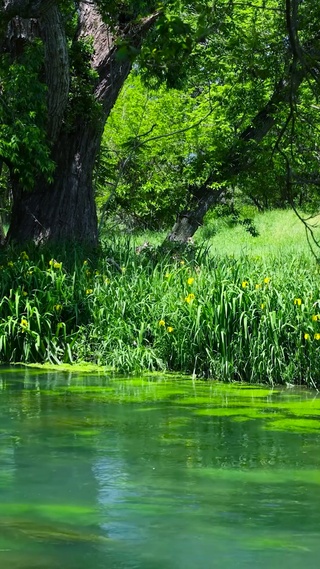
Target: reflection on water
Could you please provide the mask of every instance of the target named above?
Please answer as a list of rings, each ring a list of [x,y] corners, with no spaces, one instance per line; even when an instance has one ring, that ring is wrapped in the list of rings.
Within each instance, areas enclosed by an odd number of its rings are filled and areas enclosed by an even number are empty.
[[[300,569],[305,562],[309,568],[318,568],[320,555],[320,475],[319,432],[320,400],[316,393],[305,391],[283,391],[163,378],[151,379],[124,379],[11,369],[0,372],[0,568],[5,569],[196,569],[201,566],[229,569],[256,566],[263,568]]]

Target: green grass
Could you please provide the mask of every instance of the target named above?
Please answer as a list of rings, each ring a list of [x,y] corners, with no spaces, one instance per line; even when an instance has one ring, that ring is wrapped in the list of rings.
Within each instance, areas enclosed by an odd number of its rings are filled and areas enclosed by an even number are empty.
[[[263,213],[255,213],[253,217],[254,222],[260,236],[252,237],[243,227],[239,225],[232,228],[228,225],[228,219],[214,220],[208,220],[204,226],[196,235],[196,242],[203,242],[208,236],[212,254],[232,254],[239,256],[244,254],[253,255],[260,255],[265,258],[280,254],[301,254],[310,255],[310,251],[307,240],[304,226],[292,210],[274,210]],[[315,218],[312,223],[315,225],[319,224],[314,230],[316,236],[320,238],[320,218]],[[217,233],[213,236],[211,236],[215,229]]]
[[[83,361],[110,367],[125,373],[147,370],[173,371],[228,381],[243,380],[253,383],[297,383],[314,386],[320,384],[320,292],[318,267],[308,249],[302,228],[288,212],[271,212],[255,218],[261,237],[253,238],[240,227],[222,229],[204,245],[210,245],[210,252],[203,248],[163,253],[151,246],[137,254],[136,247],[139,242],[120,237],[107,240],[98,256],[86,257],[80,250],[71,257],[65,251],[40,253],[35,250],[19,253],[12,250],[2,256],[0,271],[0,362],[5,363],[15,362],[36,363],[74,363]],[[247,240],[251,248],[242,246],[242,239]]]
[[[291,254],[302,254],[312,257],[309,247],[304,226],[292,210],[274,210],[260,213],[254,208],[248,208],[243,212],[242,217],[250,217],[254,222],[259,234],[257,237],[253,237],[246,231],[242,225],[234,225],[229,217],[215,218],[211,213],[206,219],[204,224],[193,237],[196,245],[205,244],[210,247],[211,255],[234,255],[238,257],[244,255],[259,255],[265,258],[276,256],[280,253]],[[147,231],[134,235],[138,246],[146,242],[159,247],[165,238],[167,232],[158,232]],[[320,215],[311,221],[315,235],[320,241]],[[302,214],[307,218],[308,214]],[[316,252],[320,255],[320,251]]]

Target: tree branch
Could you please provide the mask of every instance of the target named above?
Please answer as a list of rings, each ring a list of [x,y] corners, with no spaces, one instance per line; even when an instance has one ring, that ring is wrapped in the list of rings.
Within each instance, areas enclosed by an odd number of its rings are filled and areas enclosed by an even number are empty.
[[[119,58],[118,54],[120,47],[117,43],[117,39],[124,40],[129,45],[137,51],[140,49],[143,41],[148,32],[159,16],[160,12],[156,12],[142,19],[138,22],[134,22],[127,24],[125,28],[116,30],[112,29],[108,25],[104,23],[100,13],[96,6],[87,2],[80,2],[80,20],[79,37],[93,37],[94,47],[94,54],[92,60],[92,67],[97,71],[99,78],[95,91],[96,100],[102,104],[105,117],[108,116],[116,100],[122,86],[132,67],[133,59],[129,57],[125,58]]]
[[[43,14],[49,9],[57,4],[57,0],[2,0],[0,4],[0,14],[8,21],[14,17],[19,16],[23,18],[35,18],[39,17]]]

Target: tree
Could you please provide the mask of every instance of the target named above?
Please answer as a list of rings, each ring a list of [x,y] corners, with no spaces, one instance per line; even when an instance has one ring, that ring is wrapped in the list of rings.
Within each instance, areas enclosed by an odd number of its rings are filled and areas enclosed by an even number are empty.
[[[227,32],[223,40],[217,47],[212,67],[212,83],[227,84],[232,76],[238,96],[232,98],[236,101],[235,130],[233,138],[222,154],[205,181],[198,186],[189,188],[189,204],[179,214],[172,230],[168,236],[168,240],[186,242],[202,223],[206,212],[218,202],[228,183],[235,183],[254,172],[257,165],[256,159],[267,137],[272,157],[276,155],[281,158],[287,186],[287,196],[291,201],[301,184],[310,183],[320,188],[318,176],[314,174],[319,170],[319,138],[314,109],[318,108],[320,63],[319,56],[320,36],[317,23],[320,15],[319,5],[310,7],[298,0],[286,0],[285,6],[280,2],[270,0],[253,4],[229,3],[231,12],[227,10],[220,12],[215,24],[215,31]],[[306,145],[306,131],[314,138]],[[257,96],[257,89],[261,89],[261,96]],[[239,96],[243,87],[243,99]],[[221,8],[224,3],[217,3]]]
[[[0,159],[9,173],[13,204],[7,241],[24,242],[30,240],[40,243],[50,240],[97,244],[98,236],[92,176],[101,141],[104,124],[135,61],[146,82],[155,89],[164,82],[170,87],[188,88],[190,93],[210,85],[211,104],[218,109],[209,144],[198,149],[199,165],[196,177],[187,179],[185,196],[179,204],[180,213],[169,236],[169,240],[186,241],[200,225],[206,212],[218,201],[228,185],[242,184],[259,163],[262,148],[272,147],[271,160],[275,155],[285,175],[288,191],[294,196],[311,168],[313,184],[319,161],[317,143],[305,150],[306,132],[314,134],[316,126],[314,107],[318,107],[319,83],[319,27],[320,7],[293,0],[258,0],[254,3],[220,0],[210,3],[205,0],[190,3],[166,0],[159,10],[154,0],[86,0],[79,3],[71,0],[3,0],[0,5]],[[227,125],[221,137],[219,130],[222,125]]]
[[[277,36],[282,33],[283,20],[275,9],[271,22],[264,5],[247,8],[242,2],[236,10],[237,3],[214,2],[214,9],[206,13],[204,4],[198,22],[198,35],[182,74],[177,72],[178,79],[183,80],[183,90],[165,93],[155,80],[161,78],[163,63],[160,53],[160,61],[154,58],[151,75],[149,68],[140,63],[140,74],[152,88],[155,83],[158,90],[142,91],[140,97],[145,102],[133,101],[131,94],[123,95],[107,125],[104,140],[104,148],[109,149],[104,175],[117,170],[116,158],[118,158],[119,174],[113,176],[117,181],[116,201],[123,207],[148,221],[158,223],[161,219],[161,213],[165,213],[166,220],[179,209],[185,212],[184,220],[191,220],[192,213],[199,204],[198,194],[201,188],[214,185],[214,202],[218,200],[228,184],[233,183],[230,162],[233,147],[236,154],[241,152],[238,138],[248,136],[250,122],[257,113],[256,125],[271,108],[278,111],[276,96],[272,99],[270,105],[263,110],[272,93],[273,83],[281,80],[284,56],[281,42]],[[133,103],[140,108],[139,115],[129,133],[127,124],[123,127],[118,117],[129,117],[128,124],[133,122],[131,118]],[[202,220],[204,209],[193,224],[189,223],[190,237]],[[126,93],[136,93],[141,86],[131,80]],[[265,50],[273,42],[273,52],[269,58],[265,58]],[[184,241],[184,236],[175,231],[171,236]],[[256,141],[266,133],[256,129]],[[165,206],[166,197],[170,205],[166,213]],[[121,137],[122,145],[113,142]],[[165,82],[172,87],[172,78]],[[252,157],[253,146],[249,150]],[[273,8],[278,4],[271,2]],[[266,32],[267,20],[269,27]]]
[[[0,160],[7,165],[10,175],[13,202],[11,220],[7,240],[19,242],[73,241],[97,245],[97,223],[92,180],[92,174],[105,122],[145,37],[159,15],[153,2],[80,2],[52,0],[8,0],[0,4],[1,29],[0,34],[1,53],[0,112]]]

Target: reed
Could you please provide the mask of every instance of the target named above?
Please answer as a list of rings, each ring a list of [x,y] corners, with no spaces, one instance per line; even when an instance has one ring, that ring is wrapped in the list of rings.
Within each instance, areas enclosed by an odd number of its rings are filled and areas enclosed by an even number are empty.
[[[67,254],[37,253],[33,251],[11,252],[1,262],[0,327],[0,362],[68,362],[89,361],[127,373],[148,370],[168,370],[228,381],[241,380],[250,382],[289,383],[320,385],[320,299],[318,267],[308,255],[287,253],[266,258],[255,255],[243,255],[236,258],[232,255],[214,256],[203,249],[193,249],[186,253],[148,248],[137,254],[133,240],[119,237],[108,242],[94,258],[85,257],[79,252],[71,261]]]

